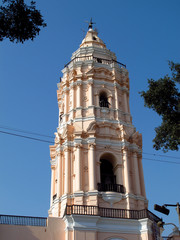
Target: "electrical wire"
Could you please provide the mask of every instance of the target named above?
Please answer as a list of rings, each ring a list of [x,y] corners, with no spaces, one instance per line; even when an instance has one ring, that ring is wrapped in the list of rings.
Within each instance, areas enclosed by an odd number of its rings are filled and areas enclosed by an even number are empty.
[[[13,136],[25,138],[33,140],[47,143],[54,144],[54,142],[52,141],[50,141],[38,138],[31,137],[23,135],[13,133],[5,131],[1,131],[0,129],[0,133],[11,135]],[[142,159],[145,160],[159,162],[174,164],[180,164],[180,162],[168,161],[158,159],[146,158],[143,157]],[[30,132],[22,130],[18,130],[13,128],[5,127],[1,127],[0,125],[0,128],[11,130],[27,133],[37,135],[47,137],[51,137],[51,138],[53,137],[49,136],[41,134]],[[157,156],[173,158],[179,159],[178,157],[168,156],[160,155],[160,154],[144,153],[143,151],[143,154],[146,154],[155,156],[155,155]]]
[[[43,142],[54,144],[55,143],[50,141],[37,138],[35,138],[31,137],[18,134],[8,132],[2,131],[0,129],[0,133],[11,135],[18,137],[26,138],[29,139]]]
[[[176,157],[168,155],[154,154],[150,153],[142,152],[144,154],[156,156],[164,157],[169,158],[180,159],[179,157]]]
[[[180,165],[180,162],[168,161],[156,159],[146,158],[141,158],[144,160],[154,161],[159,162],[168,163],[172,164],[176,164]]]
[[[18,132],[27,133],[28,134],[35,135],[39,136],[46,137],[54,139],[54,137],[47,135],[42,134],[29,131],[27,131],[20,129],[13,128],[6,126],[0,125],[0,128],[3,129],[10,130]]]

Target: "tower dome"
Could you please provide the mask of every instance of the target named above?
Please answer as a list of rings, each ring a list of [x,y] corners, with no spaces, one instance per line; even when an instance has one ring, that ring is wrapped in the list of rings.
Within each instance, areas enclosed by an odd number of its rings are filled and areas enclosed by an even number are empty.
[[[90,28],[87,33],[80,46],[81,47],[96,46],[103,48],[106,48],[106,46],[102,40],[98,37],[97,31],[96,31],[91,28]]]

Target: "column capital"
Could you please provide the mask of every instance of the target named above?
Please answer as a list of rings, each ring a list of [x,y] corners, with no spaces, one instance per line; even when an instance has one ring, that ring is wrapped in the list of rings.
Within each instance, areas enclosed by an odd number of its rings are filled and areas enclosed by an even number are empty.
[[[132,154],[137,154],[137,152],[138,152],[136,148],[133,148],[131,149],[130,150]]]
[[[88,143],[88,148],[90,149],[94,149],[94,148],[96,145],[96,143],[90,143],[92,142]]]
[[[75,143],[75,148],[77,149],[78,147],[78,149],[82,148],[82,144],[80,143]]]
[[[71,89],[68,87],[66,87],[62,90],[66,93]]]
[[[82,84],[82,81],[77,81],[76,83],[79,88]]]
[[[70,148],[67,146],[65,146],[63,150],[65,152],[70,152]]]
[[[70,90],[73,89],[75,89],[75,85],[73,81],[70,85]]]
[[[89,85],[93,85],[93,81],[94,83],[93,79],[89,79],[88,82]]]
[[[127,146],[123,146],[121,150],[122,153],[125,153],[128,149],[128,147]]]

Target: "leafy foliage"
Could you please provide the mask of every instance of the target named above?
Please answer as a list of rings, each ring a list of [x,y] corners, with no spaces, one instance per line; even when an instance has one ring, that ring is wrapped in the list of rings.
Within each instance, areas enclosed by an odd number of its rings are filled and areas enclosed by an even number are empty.
[[[153,147],[157,150],[161,149],[165,152],[169,150],[178,150],[180,143],[180,94],[176,85],[176,83],[180,83],[180,64],[176,64],[170,61],[169,64],[172,74],[171,78],[167,75],[163,78],[156,81],[152,79],[148,80],[148,90],[140,92],[142,98],[144,98],[145,106],[152,109],[158,113],[162,118],[162,123],[159,127],[155,128],[156,136],[153,140],[154,144]]]
[[[45,23],[39,10],[36,9],[34,0],[33,2],[32,0],[30,6],[24,3],[24,0],[3,0],[3,4],[0,8],[0,41],[2,41],[6,38],[9,38],[10,41],[18,43],[18,42],[25,43],[23,42],[30,39],[32,40],[38,35],[40,31],[40,27],[46,27],[46,23]]]

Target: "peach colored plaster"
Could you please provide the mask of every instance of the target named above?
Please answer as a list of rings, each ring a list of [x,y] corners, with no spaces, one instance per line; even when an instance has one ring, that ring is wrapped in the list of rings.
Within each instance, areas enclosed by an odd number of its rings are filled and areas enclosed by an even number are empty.
[[[51,204],[49,214],[51,216],[63,216],[66,203],[94,205],[98,205],[106,207],[111,207],[110,203],[104,201],[97,191],[97,183],[100,182],[100,158],[104,156],[112,163],[118,184],[124,185],[126,189],[126,195],[122,196],[122,200],[113,206],[117,208],[134,209],[143,209],[147,207],[147,202],[145,192],[141,158],[142,146],[142,136],[137,132],[132,124],[132,118],[129,111],[129,82],[128,71],[124,68],[120,68],[117,63],[105,64],[98,64],[98,62],[94,62],[93,56],[105,59],[116,59],[116,55],[108,50],[102,40],[98,37],[96,32],[91,29],[88,32],[80,47],[72,56],[73,61],[63,71],[63,77],[61,83],[58,84],[58,89],[57,93],[59,110],[59,125],[55,136],[55,146],[50,146],[51,166],[52,171],[51,190]],[[103,108],[99,106],[99,96],[101,92],[106,92],[110,108]],[[86,194],[91,191],[93,194]],[[56,194],[56,199],[52,199]]]

